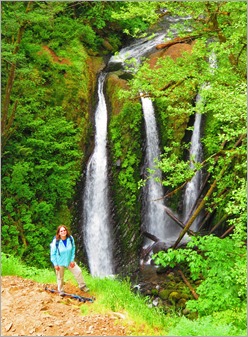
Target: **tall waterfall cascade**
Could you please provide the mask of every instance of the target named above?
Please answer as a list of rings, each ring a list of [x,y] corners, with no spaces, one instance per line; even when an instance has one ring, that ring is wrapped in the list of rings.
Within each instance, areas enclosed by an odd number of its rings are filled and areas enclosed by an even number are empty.
[[[95,113],[95,146],[94,151],[87,165],[85,188],[83,198],[83,207],[84,239],[89,265],[91,275],[102,277],[113,275],[114,271],[113,264],[113,250],[110,224],[109,195],[107,171],[107,109],[103,89],[106,74],[102,73],[99,77],[98,84],[98,97],[99,101]]]
[[[184,206],[184,222],[186,222],[192,213],[195,208],[195,204],[199,196],[200,189],[202,181],[202,175],[201,171],[197,171],[193,177],[187,184],[185,189],[184,200],[183,202]],[[200,162],[202,158],[202,147],[200,139],[201,122],[202,116],[200,113],[196,113],[195,116],[193,131],[191,139],[190,154],[190,168],[194,169],[194,162]],[[197,230],[200,221],[200,217],[198,216],[193,223],[191,227],[192,230]],[[196,100],[198,102],[201,96],[198,94]]]
[[[145,121],[146,133],[146,145],[146,149],[145,167],[155,171],[151,178],[148,180],[145,187],[144,186],[146,203],[145,204],[145,217],[144,221],[146,230],[156,236],[160,238],[165,238],[166,233],[164,223],[165,225],[165,213],[162,207],[158,207],[163,205],[163,191],[161,183],[157,180],[161,181],[162,177],[161,171],[155,168],[155,160],[158,160],[160,155],[158,135],[156,123],[152,101],[148,98],[141,97],[143,112]]]
[[[146,131],[146,151],[145,166],[146,168],[154,171],[151,178],[149,178],[144,188],[144,207],[143,211],[144,215],[144,223],[146,231],[158,237],[162,241],[170,246],[179,233],[179,226],[165,213],[164,201],[163,197],[164,195],[161,181],[162,177],[162,172],[158,169],[157,170],[155,161],[159,158],[160,154],[158,133],[156,123],[153,105],[151,99],[141,97],[143,111]]]
[[[186,185],[183,204],[184,204],[183,220],[186,222],[192,214],[192,213],[196,208],[196,203],[199,196],[201,186],[202,182],[202,172],[198,170],[191,180]],[[201,130],[202,114],[196,113],[191,141],[190,154],[190,167],[194,170],[194,162],[201,162],[202,158]],[[217,67],[217,63],[216,56],[214,52],[212,52],[209,58],[210,72],[212,74]],[[192,230],[197,231],[202,218],[201,213],[200,213],[193,223],[191,227]],[[196,98],[196,106],[202,99],[200,94],[202,90],[208,90],[210,83],[204,83],[201,88],[201,89]]]

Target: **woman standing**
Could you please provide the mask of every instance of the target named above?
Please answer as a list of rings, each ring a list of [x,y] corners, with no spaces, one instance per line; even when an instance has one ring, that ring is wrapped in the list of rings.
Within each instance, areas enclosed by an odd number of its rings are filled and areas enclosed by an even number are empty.
[[[58,290],[63,295],[64,275],[64,269],[67,268],[74,276],[77,282],[80,289],[85,292],[89,291],[84,281],[81,269],[74,260],[75,258],[75,245],[74,238],[70,235],[69,231],[66,226],[62,225],[57,228],[56,235],[52,242],[50,246],[50,253],[51,261],[53,264],[55,269],[56,275],[57,280]]]

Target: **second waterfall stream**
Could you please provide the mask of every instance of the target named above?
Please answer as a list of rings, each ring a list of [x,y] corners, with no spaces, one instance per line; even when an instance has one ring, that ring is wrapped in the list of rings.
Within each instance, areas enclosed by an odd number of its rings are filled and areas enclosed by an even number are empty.
[[[142,106],[145,123],[146,135],[146,146],[145,169],[153,170],[153,174],[148,180],[144,188],[143,215],[144,213],[144,226],[147,231],[158,238],[169,246],[172,244],[179,232],[179,226],[166,214],[164,206],[164,195],[161,181],[162,179],[162,172],[156,168],[156,160],[158,160],[160,155],[159,143],[159,139],[154,110],[152,101],[148,98],[141,98]]]

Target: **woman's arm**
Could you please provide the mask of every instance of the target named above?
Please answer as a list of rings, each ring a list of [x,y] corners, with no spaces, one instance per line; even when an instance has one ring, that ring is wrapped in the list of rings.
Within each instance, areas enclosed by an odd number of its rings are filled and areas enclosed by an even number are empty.
[[[71,241],[72,246],[71,257],[71,262],[74,262],[75,258],[75,242],[73,237],[71,235],[72,240]]]

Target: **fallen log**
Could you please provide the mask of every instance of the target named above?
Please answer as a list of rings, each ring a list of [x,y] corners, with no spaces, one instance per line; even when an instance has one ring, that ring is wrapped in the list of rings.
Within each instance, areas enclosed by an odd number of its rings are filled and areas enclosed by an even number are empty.
[[[204,217],[203,215],[203,219],[199,226],[198,231],[199,232],[201,231],[204,226],[209,220],[213,214],[211,211],[211,213],[209,212],[205,212]]]
[[[161,241],[159,239],[159,238],[152,234],[146,231],[143,231],[143,234],[148,238],[155,242]]]
[[[164,242],[154,235],[146,231],[144,231],[143,234],[148,238],[153,241],[155,242],[153,243],[146,248],[144,248],[141,254],[141,257],[145,260],[151,252],[154,254],[158,253],[160,251],[167,251],[170,246],[169,246]]]
[[[173,45],[180,43],[186,43],[191,42],[195,39],[199,37],[201,35],[197,35],[195,36],[178,37],[177,37],[172,40],[169,41],[164,43],[158,44],[156,47],[157,50],[162,49],[167,48]]]
[[[184,224],[167,208],[169,207],[167,207],[163,205],[163,206],[165,209],[165,211],[171,218],[172,219],[183,229],[184,229]],[[194,236],[196,234],[191,230],[189,228],[188,232],[189,234]]]
[[[199,297],[192,286],[191,285],[190,283],[185,276],[181,270],[178,270],[178,272],[182,278],[183,280],[190,290],[194,298],[197,300]]]

